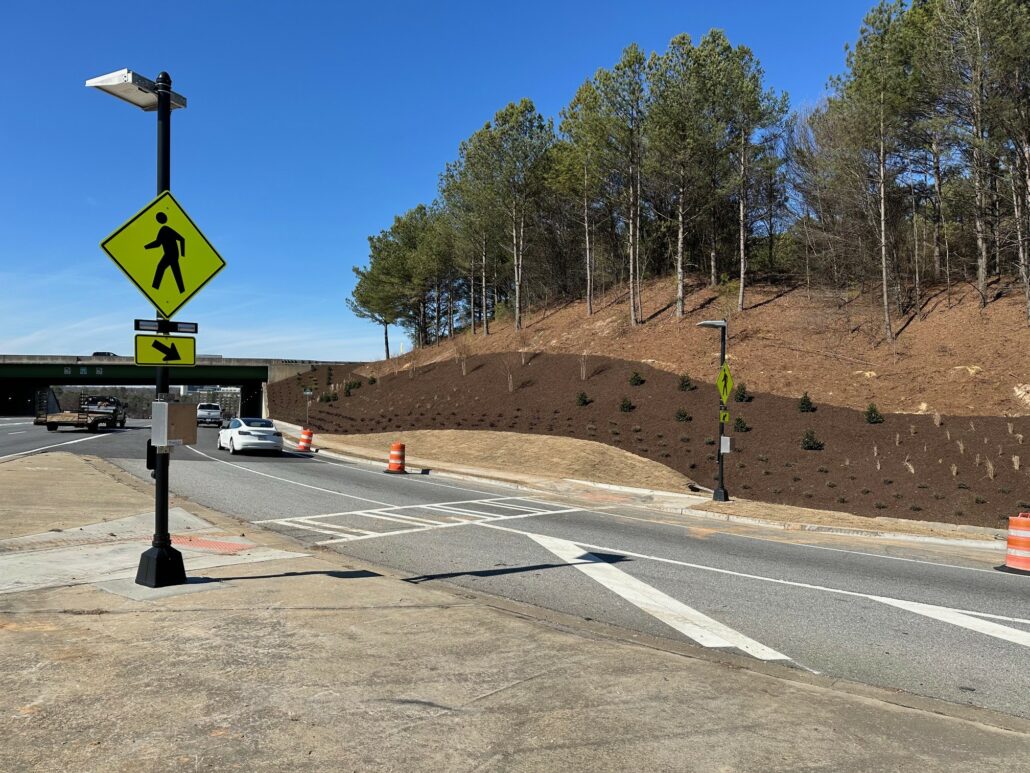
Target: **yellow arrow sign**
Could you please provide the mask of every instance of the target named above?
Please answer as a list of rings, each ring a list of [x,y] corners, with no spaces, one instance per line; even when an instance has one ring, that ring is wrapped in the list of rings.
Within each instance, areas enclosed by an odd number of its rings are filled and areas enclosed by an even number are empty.
[[[726,404],[732,391],[734,383],[729,367],[728,363],[724,363],[717,378],[717,388],[723,403]]]
[[[170,193],[165,191],[101,243],[102,248],[145,296],[163,317],[170,318],[225,266],[225,262]]]
[[[721,424],[725,424],[729,423],[730,419],[730,415],[728,411],[720,411],[720,416],[719,421]]]
[[[174,337],[158,335],[135,335],[135,361],[136,365],[161,366],[192,366],[196,364],[196,339],[191,337]]]

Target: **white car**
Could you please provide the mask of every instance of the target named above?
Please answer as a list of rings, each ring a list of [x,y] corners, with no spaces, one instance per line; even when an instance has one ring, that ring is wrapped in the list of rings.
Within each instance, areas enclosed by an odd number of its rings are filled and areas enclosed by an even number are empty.
[[[283,449],[283,440],[282,433],[276,430],[272,421],[260,418],[234,418],[222,426],[218,434],[216,447],[220,450],[227,449],[232,455],[244,451],[272,451],[280,454]]]

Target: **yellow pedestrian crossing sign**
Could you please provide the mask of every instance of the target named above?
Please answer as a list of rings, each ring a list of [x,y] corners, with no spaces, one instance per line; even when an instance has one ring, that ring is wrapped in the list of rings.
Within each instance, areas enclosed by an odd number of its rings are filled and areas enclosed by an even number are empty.
[[[165,191],[101,243],[102,248],[145,296],[163,317],[169,319],[212,279],[226,263],[169,192]]]
[[[162,335],[135,335],[134,358],[135,364],[153,366],[194,366],[196,362],[196,339],[191,337],[174,337]]]
[[[730,419],[730,413],[724,410],[720,410],[720,416],[719,421],[721,424],[725,424],[729,423]]]
[[[717,388],[723,404],[727,403],[734,384],[728,363],[724,363],[717,378]]]

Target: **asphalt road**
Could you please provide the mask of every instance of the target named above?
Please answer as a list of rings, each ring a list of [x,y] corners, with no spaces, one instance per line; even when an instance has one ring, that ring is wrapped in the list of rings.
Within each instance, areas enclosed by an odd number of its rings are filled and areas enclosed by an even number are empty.
[[[1001,553],[736,528],[717,521],[668,516],[622,505],[601,507],[504,486],[467,482],[434,475],[388,476],[376,465],[302,456],[234,456],[214,450],[216,430],[202,429],[197,448],[175,450],[171,475],[172,491],[206,505],[287,534],[308,545],[325,544],[345,554],[393,569],[412,582],[444,582],[652,635],[735,652],[855,681],[1030,717],[1030,578],[994,571]],[[0,458],[43,447],[102,456],[142,479],[149,477],[142,460],[146,433],[134,428],[94,435],[68,431],[53,434],[20,420],[0,419]]]

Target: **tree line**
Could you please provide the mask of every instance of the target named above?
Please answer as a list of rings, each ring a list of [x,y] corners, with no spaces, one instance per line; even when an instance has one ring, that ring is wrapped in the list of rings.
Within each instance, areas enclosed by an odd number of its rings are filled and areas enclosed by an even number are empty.
[[[647,321],[640,290],[645,279],[668,276],[676,284],[675,314],[683,316],[685,287],[690,280],[732,293],[739,312],[747,309],[747,286],[758,278],[825,287],[845,305],[858,292],[875,290],[886,340],[894,340],[900,319],[923,312],[932,293],[966,282],[987,306],[996,276],[1018,275],[1030,320],[1030,198],[1030,0],[889,0],[872,8],[847,53],[845,72],[829,79],[829,96],[814,107],[790,112],[787,96],[767,86],[763,69],[751,50],[713,29],[696,43],[687,34],[674,37],[664,52],[647,54],[634,44],[626,48],[618,62],[584,82],[555,121],[541,115],[529,98],[506,105],[464,142],[440,176],[437,199],[396,216],[390,227],[369,238],[369,254],[348,304],[357,315],[382,325],[387,358],[389,325],[404,327],[417,347],[466,331],[486,335],[497,316],[510,316],[517,331],[527,306],[556,300],[583,299],[589,316],[600,293],[624,287],[629,324]]]

